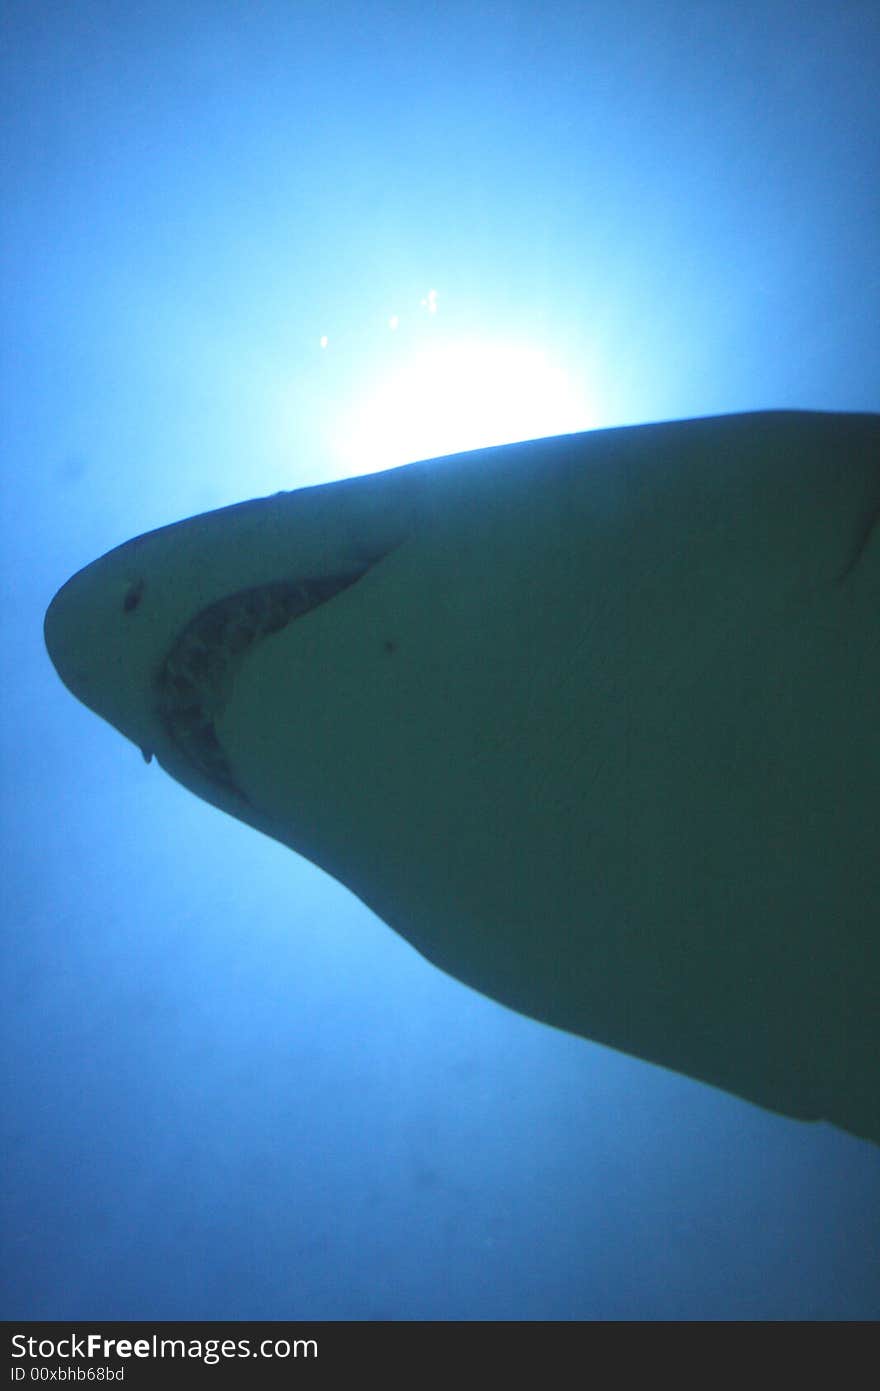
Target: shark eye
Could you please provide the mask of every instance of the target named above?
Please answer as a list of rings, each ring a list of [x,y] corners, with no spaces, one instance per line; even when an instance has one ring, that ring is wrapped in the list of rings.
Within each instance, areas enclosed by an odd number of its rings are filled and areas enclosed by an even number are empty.
[[[129,586],[123,601],[123,612],[130,613],[138,607],[143,593],[145,582],[141,579]]]

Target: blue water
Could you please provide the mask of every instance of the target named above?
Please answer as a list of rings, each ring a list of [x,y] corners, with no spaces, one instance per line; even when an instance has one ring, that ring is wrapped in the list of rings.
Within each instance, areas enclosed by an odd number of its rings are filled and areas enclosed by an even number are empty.
[[[213,506],[387,462],[529,433],[775,406],[880,409],[880,281],[877,270],[880,13],[875,3],[456,4],[38,3],[14,0],[5,7],[2,379],[2,742],[4,1159],[2,1316],[9,1318],[316,1318],[877,1317],[880,1308],[880,1160],[877,1149],[824,1126],[803,1126],[514,1015],[439,974],[338,886],[292,854],[188,795],[65,692],[42,650],[41,617],[54,591],[74,570],[129,536]],[[534,429],[513,414],[529,384],[477,385],[455,446],[439,431],[460,408],[466,382],[434,378],[417,413],[400,381],[441,344],[476,344],[478,364],[514,342],[567,378],[574,406],[536,392]]]

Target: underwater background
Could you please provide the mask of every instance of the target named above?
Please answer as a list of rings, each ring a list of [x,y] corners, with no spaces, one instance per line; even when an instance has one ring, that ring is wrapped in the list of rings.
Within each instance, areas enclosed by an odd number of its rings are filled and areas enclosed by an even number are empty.
[[[880,1312],[880,1152],[830,1127],[789,1122],[714,1090],[519,1017],[438,973],[334,881],[288,851],[192,797],[69,696],[47,661],[41,631],[45,605],[72,572],[134,534],[229,502],[459,449],[569,430],[760,408],[880,409],[880,10],[874,0],[410,4],[233,0],[76,4],[7,0],[3,18],[2,362],[0,412],[4,626],[0,755],[3,868],[3,1317],[9,1319],[289,1319],[876,1318]]]

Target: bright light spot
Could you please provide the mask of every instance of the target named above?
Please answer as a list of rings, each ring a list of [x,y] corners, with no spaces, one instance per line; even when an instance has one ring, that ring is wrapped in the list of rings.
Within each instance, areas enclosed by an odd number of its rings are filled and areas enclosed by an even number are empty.
[[[389,328],[393,331],[397,330],[399,326],[399,315],[392,315],[389,320]]]
[[[321,349],[326,349],[329,343],[329,339],[327,335],[322,335],[320,339],[320,345]]]
[[[436,313],[437,309],[437,291],[432,289],[428,293],[420,302],[420,306],[425,309],[430,313]]]
[[[420,350],[375,389],[348,417],[336,450],[347,473],[376,471],[412,460],[479,448],[484,446],[586,429],[592,424],[592,411],[583,391],[542,349],[489,340],[458,340]]]

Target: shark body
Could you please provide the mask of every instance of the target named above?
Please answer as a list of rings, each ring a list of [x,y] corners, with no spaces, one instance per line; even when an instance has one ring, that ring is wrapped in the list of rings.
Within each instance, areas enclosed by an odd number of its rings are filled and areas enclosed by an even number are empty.
[[[880,1144],[880,415],[768,412],[568,435],[461,455],[249,502],[192,518],[125,543],[78,573],[56,595],[45,618],[47,650],[67,687],[194,793],[306,856],[350,888],[432,963],[511,1008],[800,1119],[824,1119]]]

